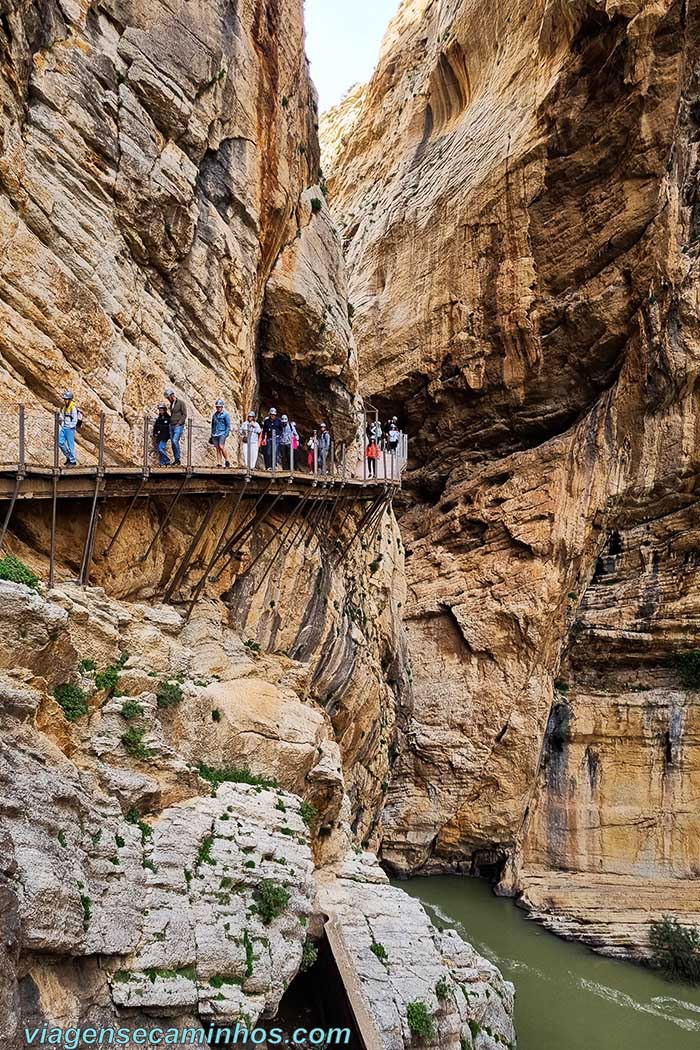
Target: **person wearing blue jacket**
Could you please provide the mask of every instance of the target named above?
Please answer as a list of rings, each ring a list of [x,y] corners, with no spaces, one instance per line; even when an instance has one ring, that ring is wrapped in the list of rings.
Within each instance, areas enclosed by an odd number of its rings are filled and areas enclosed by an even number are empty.
[[[231,421],[229,413],[225,411],[223,400],[217,399],[215,406],[215,411],[212,416],[211,425],[211,435],[209,443],[215,446],[217,458],[217,466],[222,467],[229,467],[230,463],[228,460],[226,450],[226,441],[231,431]]]

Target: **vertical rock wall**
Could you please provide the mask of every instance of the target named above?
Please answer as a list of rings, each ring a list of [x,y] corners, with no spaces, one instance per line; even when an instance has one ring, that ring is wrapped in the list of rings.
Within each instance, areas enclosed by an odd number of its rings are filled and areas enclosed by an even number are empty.
[[[687,4],[591,0],[494,3],[486,20],[477,2],[406,0],[388,31],[375,76],[325,119],[332,203],[343,227],[364,390],[381,407],[400,411],[412,434],[411,503],[401,519],[408,573],[407,624],[413,661],[413,688],[403,697],[401,749],[384,816],[383,856],[400,871],[460,869],[503,873],[502,889],[525,893],[541,911],[583,917],[588,901],[602,919],[590,938],[625,952],[646,939],[639,921],[677,904],[679,915],[693,913],[698,874],[697,831],[688,801],[698,785],[697,696],[673,671],[673,653],[698,647],[692,541],[698,476],[697,149],[698,16]],[[624,536],[626,603],[595,569],[615,533]],[[644,916],[603,915],[611,884],[646,899]],[[569,872],[610,876],[584,898]],[[553,684],[571,678],[564,709]],[[623,660],[626,670],[611,676],[610,663]]]

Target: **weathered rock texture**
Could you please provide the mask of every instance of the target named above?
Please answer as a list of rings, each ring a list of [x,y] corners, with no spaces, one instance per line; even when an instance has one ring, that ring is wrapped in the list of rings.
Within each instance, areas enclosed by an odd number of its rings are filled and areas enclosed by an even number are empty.
[[[513,1011],[514,986],[504,980],[495,966],[483,958],[453,930],[438,931],[431,923],[420,902],[388,884],[388,879],[371,854],[351,854],[334,878],[321,880],[319,904],[330,913],[332,928],[329,935],[339,947],[335,954],[346,959],[351,970],[350,991],[366,1010],[368,1026],[388,1050],[399,1050],[415,1041],[407,1021],[408,1004],[422,1002],[435,1023],[434,1037],[424,1039],[425,1045],[464,1050],[496,1050],[500,1047],[514,1048]]]
[[[258,398],[259,388],[288,373],[291,354],[298,385],[328,375],[320,402],[327,413],[337,408],[339,437],[352,435],[357,376],[338,252],[327,211],[312,212],[307,190],[319,180],[316,101],[304,56],[302,0],[248,0],[233,7],[222,0],[193,7],[188,3],[94,2],[83,4],[10,0],[1,7],[0,58],[3,110],[0,119],[0,375],[3,403],[32,402],[32,411],[55,406],[62,389],[70,384],[86,414],[85,444],[95,439],[97,412],[109,412],[109,447],[129,459],[144,410],[154,413],[165,383],[174,383],[188,398],[197,417],[209,415],[215,397],[224,395],[236,419]],[[276,328],[285,311],[295,311],[307,338],[302,342]],[[262,345],[257,334],[271,272],[276,275]],[[30,444],[51,438],[30,412]],[[326,309],[347,320],[320,332]],[[294,390],[285,390],[288,408],[295,409]],[[267,360],[275,364],[269,380],[265,373]],[[303,415],[306,403],[302,391],[297,403]]]
[[[553,924],[621,952],[646,941],[642,923],[665,910],[697,918],[700,859],[696,809],[698,782],[698,700],[668,664],[674,650],[699,648],[695,557],[699,452],[698,381],[698,13],[681,1],[507,0],[489,5],[488,19],[476,0],[441,3],[407,0],[389,29],[375,77],[327,118],[331,202],[343,226],[364,393],[384,409],[399,410],[413,435],[413,501],[400,520],[407,548],[409,649],[413,655],[413,690],[403,698],[401,749],[384,816],[383,856],[399,870],[506,870],[502,888],[525,896]],[[595,569],[616,535],[622,545],[622,580]],[[569,680],[565,718],[553,685],[558,676]],[[626,911],[629,899],[641,902],[633,917]]]

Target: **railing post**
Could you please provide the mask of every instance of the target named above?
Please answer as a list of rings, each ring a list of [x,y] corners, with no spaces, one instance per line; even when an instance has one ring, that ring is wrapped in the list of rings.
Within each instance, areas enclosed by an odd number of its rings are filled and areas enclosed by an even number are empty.
[[[54,473],[58,473],[59,469],[59,442],[60,420],[60,415],[58,411],[54,411],[54,425],[53,448],[53,467]]]
[[[368,471],[367,464],[367,450],[368,446],[367,423],[367,416],[366,411],[363,411],[363,431],[361,444],[363,463],[363,480],[366,484]]]
[[[97,469],[98,475],[101,476],[104,474],[105,442],[105,412],[100,413],[99,430],[98,459]]]
[[[291,476],[290,481],[293,480],[295,469],[295,459],[294,436],[293,431],[290,446],[290,470]]]
[[[314,430],[313,435],[314,477],[316,484],[318,479],[318,451],[317,432],[318,431]]]
[[[271,434],[272,448],[272,473],[275,474],[277,470],[277,444],[276,433],[273,429]]]
[[[18,460],[18,472],[19,476],[23,477],[25,473],[26,463],[25,420],[25,407],[22,403],[19,407],[19,437]]]
[[[142,462],[143,477],[146,478],[149,473],[149,443],[150,423],[148,415],[145,413],[143,423],[143,464]]]
[[[341,446],[342,474],[342,482],[344,486],[346,482],[346,473],[347,461],[346,463],[347,445],[344,441]]]
[[[382,460],[383,464],[383,480],[386,484],[387,478],[387,458],[386,441],[386,437],[383,442]]]
[[[335,475],[335,443],[332,439],[330,449],[330,476],[334,481]]]
[[[186,472],[189,477],[192,473],[192,464],[193,442],[193,421],[190,417],[187,421],[187,440],[186,463]]]

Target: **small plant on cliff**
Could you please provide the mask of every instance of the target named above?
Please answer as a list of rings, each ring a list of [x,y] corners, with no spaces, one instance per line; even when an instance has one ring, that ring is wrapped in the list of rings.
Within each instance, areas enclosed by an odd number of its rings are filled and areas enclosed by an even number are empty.
[[[80,899],[83,912],[83,926],[85,930],[87,930],[92,916],[92,902],[90,897],[81,894]]]
[[[676,919],[665,915],[660,921],[652,923],[649,932],[649,941],[652,953],[653,964],[673,979],[696,983],[700,983],[700,930],[696,928],[685,928]]]
[[[177,706],[183,701],[183,692],[181,686],[175,681],[167,680],[163,680],[159,683],[156,695],[158,708],[169,709]]]
[[[375,956],[385,965],[388,961],[388,954],[385,947],[382,943],[374,941],[372,944],[370,949]]]
[[[222,717],[220,709],[214,708],[211,713],[212,720],[216,723],[221,722]]]
[[[443,976],[435,983],[435,993],[439,1001],[444,1001],[448,999],[450,995],[450,984],[447,978]]]
[[[26,585],[32,589],[39,591],[41,587],[39,577],[23,562],[18,558],[11,554],[6,554],[0,560],[0,580]]]
[[[152,753],[142,741],[146,731],[145,727],[131,726],[123,736],[122,734],[121,741],[129,755],[133,758],[144,760],[148,759],[152,757]]]
[[[232,766],[211,767],[201,762],[198,768],[199,776],[211,783],[214,794],[222,783],[228,782],[249,784],[253,786],[271,789],[280,787],[275,779],[256,776],[245,767],[240,768]]]
[[[432,1039],[435,1035],[435,1023],[433,1015],[428,1005],[424,1002],[420,1000],[415,1000],[407,1004],[407,1019],[409,1028],[413,1035],[423,1039]]]
[[[311,827],[318,814],[317,808],[307,801],[302,801],[300,808],[300,817],[307,827]]]
[[[315,214],[319,213],[322,209],[322,201],[318,198],[315,197],[311,199],[311,203],[312,213]]]
[[[79,669],[81,674],[88,675],[92,674],[97,671],[97,666],[94,660],[87,658],[82,660],[79,665]]]
[[[694,690],[700,690],[700,651],[694,650],[693,651],[681,652],[674,654],[673,663],[683,684],[689,689]]]
[[[120,674],[129,658],[129,653],[122,652],[116,662],[95,675],[95,685],[98,690],[105,690],[110,696],[115,694]]]
[[[132,807],[126,815],[126,821],[131,824],[138,827],[141,832],[142,840],[143,843],[153,835],[153,827],[143,820],[136,809]]]
[[[253,894],[257,912],[265,926],[269,924],[286,909],[290,899],[289,891],[283,886],[271,880],[265,879],[257,886]]]
[[[302,956],[300,967],[301,972],[309,971],[317,961],[318,955],[318,949],[312,940],[307,939],[303,947]]]
[[[140,717],[143,715],[143,708],[141,704],[134,700],[127,700],[122,705],[120,713],[122,717],[128,722]]]
[[[54,697],[62,708],[66,719],[70,722],[74,722],[88,713],[88,706],[85,692],[79,687],[73,684],[65,683],[58,686],[54,689]]]

